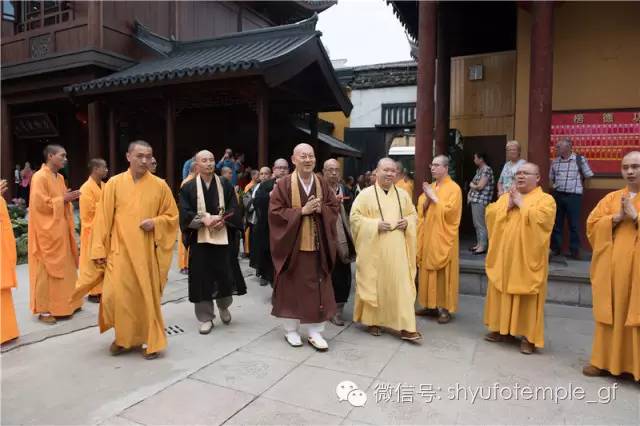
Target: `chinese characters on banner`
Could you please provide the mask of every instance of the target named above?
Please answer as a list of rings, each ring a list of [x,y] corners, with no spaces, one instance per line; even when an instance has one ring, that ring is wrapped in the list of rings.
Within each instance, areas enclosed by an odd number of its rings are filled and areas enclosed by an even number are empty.
[[[620,161],[625,154],[631,150],[640,148],[640,110],[636,111],[624,111],[554,112],[552,116],[550,150],[550,158],[554,158],[556,154],[554,148],[557,142],[564,138],[570,138],[575,152],[587,158],[594,173],[599,174],[619,174]]]

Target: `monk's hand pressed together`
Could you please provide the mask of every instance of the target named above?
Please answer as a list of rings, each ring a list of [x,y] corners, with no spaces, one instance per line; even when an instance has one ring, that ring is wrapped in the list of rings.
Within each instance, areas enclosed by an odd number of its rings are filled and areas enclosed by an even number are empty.
[[[519,191],[515,190],[511,193],[511,198],[513,201],[514,205],[518,207],[519,209],[521,206],[523,201],[523,197],[522,195]]]
[[[7,181],[3,179],[1,180],[0,181],[0,195],[4,194],[7,190],[8,188]]]
[[[214,218],[214,220],[212,224],[213,229],[215,230],[219,230],[223,228],[224,226],[224,221],[220,215],[216,215],[212,217]]]
[[[75,190],[73,191],[69,190],[63,195],[64,202],[70,202],[75,200],[79,198],[81,194],[79,190]]]
[[[310,196],[306,204],[302,208],[302,215],[309,215],[315,213],[320,213],[321,211],[321,207],[320,200],[315,197],[314,195]]]
[[[425,182],[424,184],[423,182],[423,190],[427,198],[427,201],[431,201],[435,203],[438,203],[438,199],[433,188],[429,183]]]
[[[206,227],[210,227],[218,221],[219,216],[206,214],[202,219],[202,224]]]
[[[397,223],[396,229],[404,230],[407,228],[408,224],[408,222],[406,218],[401,218]]]
[[[140,228],[147,232],[150,232],[154,230],[154,223],[152,219],[144,219],[140,224]]]
[[[628,194],[627,194],[622,197],[622,203],[624,214],[629,217],[632,221],[636,221],[638,217],[638,213],[630,198]]]
[[[378,224],[378,230],[381,232],[386,231],[390,231],[392,228],[390,223],[385,221],[380,220]]]

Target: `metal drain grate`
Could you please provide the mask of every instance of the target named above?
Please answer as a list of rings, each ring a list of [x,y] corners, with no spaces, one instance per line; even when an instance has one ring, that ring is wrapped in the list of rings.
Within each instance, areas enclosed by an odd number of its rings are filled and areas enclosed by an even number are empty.
[[[176,335],[185,333],[185,331],[181,326],[177,325],[170,325],[164,329],[166,334],[169,336],[174,336]]]

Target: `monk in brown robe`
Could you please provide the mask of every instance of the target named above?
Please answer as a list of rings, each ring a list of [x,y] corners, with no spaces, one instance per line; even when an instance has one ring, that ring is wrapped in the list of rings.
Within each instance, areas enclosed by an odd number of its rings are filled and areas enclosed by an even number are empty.
[[[337,199],[321,176],[314,175],[316,159],[313,148],[307,144],[299,144],[295,148],[291,159],[296,168],[293,173],[277,181],[270,198],[269,213],[270,243],[275,273],[272,315],[284,319],[285,339],[291,346],[298,347],[303,344],[298,332],[300,323],[307,324],[308,330],[308,342],[318,351],[326,351],[329,347],[321,334],[324,329],[324,323],[336,314],[336,306],[331,278],[336,254],[336,223],[339,207]]]

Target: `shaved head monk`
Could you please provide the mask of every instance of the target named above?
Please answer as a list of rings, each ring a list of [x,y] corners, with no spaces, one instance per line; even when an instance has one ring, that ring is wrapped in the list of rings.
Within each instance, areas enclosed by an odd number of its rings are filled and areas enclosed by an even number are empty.
[[[256,222],[253,227],[253,232],[252,237],[253,245],[250,254],[250,266],[256,270],[256,276],[259,277],[261,286],[265,286],[269,284],[273,285],[274,275],[274,268],[271,254],[269,224],[268,214],[270,197],[276,182],[281,179],[289,173],[289,165],[286,159],[280,158],[275,161],[272,168],[273,172],[267,167],[261,168],[261,182],[253,195],[253,205],[255,209],[256,217]]]
[[[242,295],[246,293],[246,287],[243,277],[234,267],[237,263],[238,247],[233,240],[238,229],[242,229],[242,220],[235,193],[230,181],[215,174],[215,159],[212,152],[204,150],[197,153],[195,159],[198,169],[198,174],[180,189],[180,226],[184,243],[190,252],[188,271],[189,299],[194,305],[195,315],[200,323],[199,334],[209,334],[214,328],[215,311],[214,299],[218,308],[221,321],[227,325],[231,322],[231,314],[229,310],[234,295]]]
[[[30,288],[30,305],[32,313],[37,314],[40,321],[50,324],[56,323],[56,317],[71,316],[82,304],[82,300],[71,302],[77,276],[77,265],[78,254],[75,236],[72,202],[80,197],[80,191],[68,191],[63,177],[59,172],[67,163],[66,149],[58,145],[47,145],[43,152],[45,163],[34,175],[31,182],[28,239],[28,253]]]
[[[377,182],[360,193],[354,202],[350,216],[351,225],[357,253],[356,262],[356,295],[353,320],[368,325],[369,334],[380,336],[383,327],[396,331],[403,340],[416,341],[423,337],[417,332],[414,311],[416,292],[415,286],[416,264],[416,212],[409,194],[394,185],[397,172],[396,164],[389,157],[379,160],[376,174]]]
[[[0,344],[19,337],[19,332],[16,319],[15,309],[12,296],[12,288],[17,287],[16,264],[17,258],[15,238],[12,227],[5,199],[4,194],[8,188],[6,180],[0,180]]]
[[[172,192],[164,180],[153,175],[148,168],[154,158],[152,148],[147,142],[139,140],[130,143],[126,156],[129,163],[128,170],[113,177],[105,184],[92,240],[91,259],[100,265],[105,265],[104,282],[99,319],[100,332],[105,332],[111,328],[115,328],[115,339],[110,348],[112,355],[117,355],[130,349],[142,347],[145,359],[154,359],[167,345],[161,308],[161,297],[166,284],[178,227],[178,213]]]
[[[448,172],[449,161],[447,156],[439,155],[432,160],[431,171],[434,183],[423,183],[423,192],[418,199],[418,247],[417,252],[419,277],[418,300],[424,309],[417,311],[417,315],[437,316],[439,325],[450,322],[451,313],[457,312],[458,302],[459,274],[459,228],[462,210],[462,193],[460,187],[450,177]]]
[[[484,322],[490,333],[485,336],[485,340],[492,342],[499,342],[517,337],[521,338],[520,351],[524,354],[532,354],[536,348],[544,348],[544,307],[546,295],[550,241],[555,218],[556,205],[552,196],[543,192],[539,185],[540,173],[538,166],[532,163],[523,163],[515,174],[515,183],[498,200],[487,207],[486,216],[489,238],[489,246],[485,264],[488,281],[484,315]]]
[[[339,207],[337,199],[325,181],[314,173],[316,158],[313,148],[305,142],[295,147],[291,159],[296,168],[293,173],[278,180],[270,197],[269,214],[270,242],[275,274],[272,315],[283,319],[286,333],[285,339],[294,348],[302,345],[299,329],[300,323],[307,324],[308,332],[308,343],[320,351],[327,351],[328,345],[321,333],[324,329],[324,323],[336,314],[336,308],[331,279],[336,253],[336,223]]]
[[[635,381],[640,381],[640,227],[639,223],[640,201],[640,151],[632,151],[624,156],[621,165],[621,172],[626,184],[624,188],[607,194],[598,204],[588,217],[587,224],[587,234],[593,249],[593,256],[591,264],[591,279],[593,298],[593,311],[595,326],[590,364],[583,369],[583,373],[588,376],[619,375],[626,373],[631,375]]]
[[[102,292],[102,280],[100,279],[101,273],[96,273],[95,265],[90,258],[92,230],[98,204],[102,195],[103,181],[106,177],[108,173],[107,164],[105,160],[99,158],[95,158],[89,161],[88,167],[90,176],[80,188],[81,195],[79,200],[80,208],[80,221],[81,225],[80,244],[80,256],[79,277],[76,287],[85,285],[86,281],[94,282],[98,278],[98,284],[90,290],[88,300],[95,303],[99,303]]]

